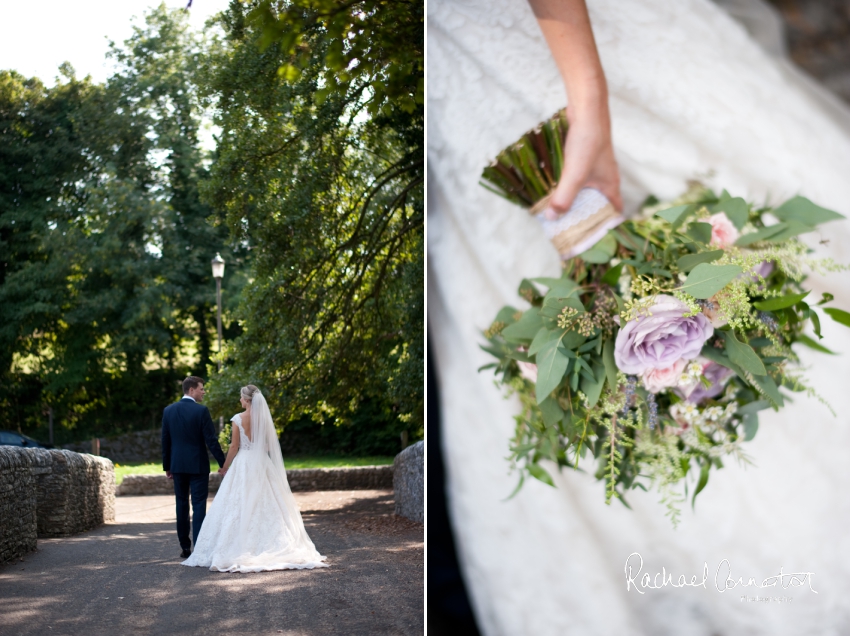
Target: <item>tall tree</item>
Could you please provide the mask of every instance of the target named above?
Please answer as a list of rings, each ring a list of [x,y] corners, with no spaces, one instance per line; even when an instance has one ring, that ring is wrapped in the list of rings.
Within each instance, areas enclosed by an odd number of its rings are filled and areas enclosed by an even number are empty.
[[[225,41],[206,61],[206,94],[215,106],[222,131],[206,196],[237,238],[250,244],[254,253],[253,281],[246,289],[239,315],[245,331],[232,345],[230,365],[215,385],[229,392],[250,379],[266,386],[280,422],[290,421],[306,413],[318,420],[348,421],[365,401],[381,401],[401,429],[420,430],[422,418],[423,145],[421,107],[403,91],[378,90],[378,81],[388,70],[377,62],[372,71],[342,75],[330,61],[351,53],[337,44],[346,33],[311,18],[310,10],[295,3],[289,5],[306,20],[300,27],[286,22],[285,15],[267,2],[247,7],[234,2],[224,17]],[[276,19],[284,46],[265,46],[263,15]],[[373,31],[389,32],[393,15],[372,12]]]
[[[0,426],[16,426],[21,404],[35,406],[28,418],[39,418],[41,405],[55,406],[60,425],[81,434],[102,434],[154,423],[162,407],[178,392],[177,380],[187,372],[203,372],[210,363],[215,321],[215,287],[210,275],[210,259],[220,250],[228,262],[229,290],[238,286],[241,255],[226,249],[227,229],[206,222],[212,210],[199,200],[199,184],[207,175],[198,141],[199,111],[192,80],[200,43],[186,27],[184,11],[169,12],[162,6],[148,15],[123,46],[111,50],[119,69],[104,86],[75,78],[69,66],[64,68],[64,78],[52,89],[8,71],[0,74],[0,276],[0,407]]]

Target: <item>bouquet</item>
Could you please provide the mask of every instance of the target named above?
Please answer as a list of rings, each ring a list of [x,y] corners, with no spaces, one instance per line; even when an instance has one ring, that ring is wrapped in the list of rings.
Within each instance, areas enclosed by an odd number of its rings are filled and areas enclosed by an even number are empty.
[[[830,306],[831,294],[814,299],[805,287],[806,271],[826,272],[848,269],[828,259],[817,259],[798,237],[824,223],[845,218],[798,196],[773,209],[693,183],[680,199],[665,203],[649,198],[636,218],[617,221],[600,235],[598,224],[566,246],[555,244],[565,257],[561,277],[523,280],[518,287],[527,308],[503,307],[484,334],[488,342],[483,348],[497,360],[483,368],[494,368],[499,384],[519,396],[521,407],[510,449],[511,465],[520,471],[519,491],[527,475],[554,486],[543,461],[578,470],[579,459],[591,453],[598,462],[595,478],[606,482],[606,503],[617,497],[626,505],[626,490],[656,486],[675,527],[691,481],[691,505],[707,484],[711,469],[721,469],[727,455],[749,462],[742,446],[756,435],[761,410],[781,409],[794,391],[817,395],[802,375],[795,347],[804,346],[826,354],[833,353],[820,342],[822,316],[850,327],[850,313]],[[482,174],[486,187],[525,207],[536,208],[558,180],[566,121],[560,113],[502,153]],[[593,240],[588,249],[572,255],[589,235]]]

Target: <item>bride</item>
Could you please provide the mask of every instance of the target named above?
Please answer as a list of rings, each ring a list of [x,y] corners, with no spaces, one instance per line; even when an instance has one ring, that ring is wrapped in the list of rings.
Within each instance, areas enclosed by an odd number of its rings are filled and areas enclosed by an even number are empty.
[[[530,6],[519,0],[432,0],[428,5],[428,313],[438,377],[448,500],[460,562],[480,628],[488,635],[557,634],[817,634],[850,633],[850,541],[850,500],[842,489],[850,480],[847,378],[850,374],[850,331],[833,323],[824,326],[826,344],[842,356],[800,353],[811,382],[841,416],[801,393],[782,413],[765,412],[758,434],[746,450],[757,466],[747,468],[730,461],[712,477],[695,510],[684,510],[678,530],[673,530],[654,492],[630,491],[631,511],[619,504],[604,505],[603,485],[593,479],[594,465],[584,464],[585,473],[554,469],[556,489],[530,479],[513,499],[505,500],[517,483],[505,459],[519,404],[505,400],[489,375],[476,370],[492,360],[478,348],[482,332],[503,305],[521,306],[515,290],[524,277],[559,276],[559,257],[534,218],[477,185],[481,171],[501,149],[568,103],[572,123],[566,156],[567,172],[551,205],[562,214],[580,187],[593,184],[628,215],[648,196],[673,199],[694,179],[753,201],[777,204],[799,193],[846,216],[850,211],[850,114],[846,107],[753,37],[720,6],[707,0],[586,0],[535,0]],[[626,585],[625,566],[632,552],[641,555],[644,572],[701,577],[706,563],[710,578],[706,589],[665,587],[640,593]],[[734,578],[764,580],[784,572],[812,572],[812,587],[741,587],[721,593],[712,586],[715,571],[726,558]],[[822,254],[847,263],[850,223],[845,220],[804,238]],[[813,296],[833,292],[837,306],[850,311],[850,275],[836,274],[824,279],[812,277]],[[755,596],[793,598],[782,606],[740,601]],[[738,0],[737,9],[769,12],[759,0]]]
[[[307,534],[297,505],[289,487],[277,437],[267,402],[259,389],[252,384],[241,388],[241,403],[245,411],[232,417],[232,440],[225,463],[220,472],[225,473],[211,509],[204,521],[193,553],[182,565],[208,567],[212,571],[233,572],[254,572],[285,569],[309,569],[327,566]]]

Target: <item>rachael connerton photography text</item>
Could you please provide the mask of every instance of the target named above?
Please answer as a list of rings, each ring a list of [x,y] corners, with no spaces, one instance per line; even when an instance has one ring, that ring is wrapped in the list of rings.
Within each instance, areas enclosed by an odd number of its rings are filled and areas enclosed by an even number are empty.
[[[645,589],[657,589],[668,586],[675,587],[701,587],[708,589],[706,585],[708,578],[708,565],[705,561],[701,580],[694,574],[689,583],[684,575],[680,575],[674,582],[672,573],[667,573],[665,567],[653,576],[646,572],[641,575],[643,568],[643,559],[639,552],[633,552],[626,560],[624,569],[626,577],[627,591],[631,591],[632,586],[642,595]],[[733,578],[731,566],[727,558],[719,562],[714,578],[714,588],[721,593],[737,587],[756,587],[760,588],[780,586],[784,589],[803,586],[807,583],[810,590],[817,594],[812,585],[813,572],[784,573],[782,565],[779,569],[779,574],[765,578],[760,582],[754,577],[748,578],[745,584],[743,576]],[[741,601],[746,600],[747,596],[742,596]],[[657,580],[661,576],[661,583]],[[758,597],[760,601],[765,597]]]

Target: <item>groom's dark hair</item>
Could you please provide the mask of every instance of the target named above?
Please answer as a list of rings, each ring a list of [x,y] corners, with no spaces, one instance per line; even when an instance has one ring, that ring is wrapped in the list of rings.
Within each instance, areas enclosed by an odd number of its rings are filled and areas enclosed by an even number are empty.
[[[203,384],[205,382],[202,378],[195,376],[188,376],[183,380],[182,385],[183,390],[184,394],[188,393],[190,389],[196,388],[199,384]]]

